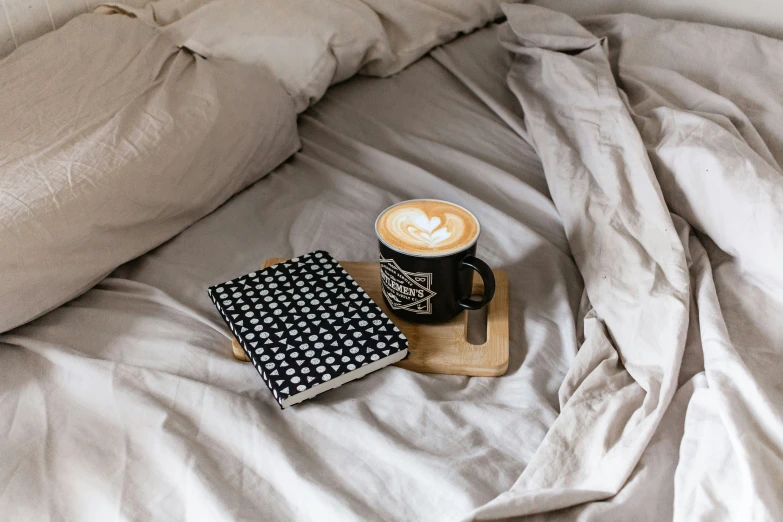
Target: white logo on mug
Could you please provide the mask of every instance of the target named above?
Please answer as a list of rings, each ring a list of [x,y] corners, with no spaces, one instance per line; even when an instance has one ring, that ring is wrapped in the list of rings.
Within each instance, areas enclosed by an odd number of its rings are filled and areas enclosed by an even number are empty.
[[[431,298],[438,294],[431,290],[432,280],[432,274],[407,272],[401,269],[393,259],[387,259],[380,255],[381,280],[383,292],[393,310],[406,310],[419,314],[432,314]]]

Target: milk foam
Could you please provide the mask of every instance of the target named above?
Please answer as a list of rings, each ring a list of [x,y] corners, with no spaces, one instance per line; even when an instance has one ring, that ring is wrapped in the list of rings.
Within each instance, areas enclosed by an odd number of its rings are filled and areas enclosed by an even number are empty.
[[[377,220],[376,229],[379,238],[392,248],[413,254],[434,255],[459,251],[472,245],[479,233],[479,224],[473,215],[461,207],[453,204],[436,200],[415,200],[398,204],[386,210]]]

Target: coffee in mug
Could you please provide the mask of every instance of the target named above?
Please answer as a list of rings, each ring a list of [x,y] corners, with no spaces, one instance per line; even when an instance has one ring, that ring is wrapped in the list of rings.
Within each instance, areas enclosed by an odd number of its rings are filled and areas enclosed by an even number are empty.
[[[411,322],[444,322],[452,319],[465,309],[480,309],[492,300],[495,288],[494,276],[490,267],[475,256],[476,246],[480,231],[479,221],[469,210],[452,203],[431,199],[417,199],[394,204],[379,215],[374,225],[379,242],[382,290],[384,302],[397,315]],[[479,300],[471,299],[471,293],[474,270],[484,280],[484,296]]]

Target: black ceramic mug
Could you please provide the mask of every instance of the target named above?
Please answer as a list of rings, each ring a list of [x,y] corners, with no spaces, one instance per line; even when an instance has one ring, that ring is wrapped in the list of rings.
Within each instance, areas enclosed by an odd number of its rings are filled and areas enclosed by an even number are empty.
[[[470,211],[456,204],[432,199],[403,201],[388,208],[376,219],[375,228],[380,250],[380,272],[384,302],[393,313],[408,321],[422,323],[448,322],[465,309],[477,310],[489,303],[494,296],[495,282],[492,270],[486,263],[474,256],[480,229],[479,221]],[[471,299],[474,270],[484,281],[484,294],[480,300]]]

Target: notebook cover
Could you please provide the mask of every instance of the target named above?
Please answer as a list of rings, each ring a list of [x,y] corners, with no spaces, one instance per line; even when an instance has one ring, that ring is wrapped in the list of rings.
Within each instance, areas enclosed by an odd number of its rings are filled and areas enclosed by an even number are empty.
[[[343,268],[326,251],[316,251],[209,288],[208,293],[223,318],[282,408],[297,402],[297,396],[315,395],[374,370],[407,356],[408,341],[402,333]]]

